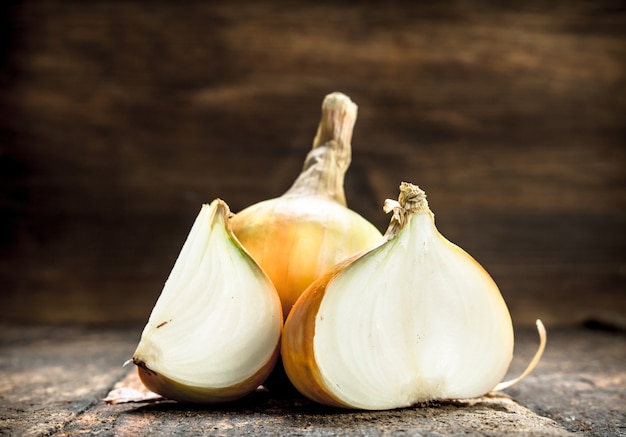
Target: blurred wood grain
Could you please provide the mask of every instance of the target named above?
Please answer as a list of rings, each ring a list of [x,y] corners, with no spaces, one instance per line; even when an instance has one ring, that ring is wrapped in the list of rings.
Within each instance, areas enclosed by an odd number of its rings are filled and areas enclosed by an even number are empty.
[[[517,324],[531,324],[539,316],[548,324],[569,324],[626,313],[626,124],[626,9],[622,1],[533,1],[507,5],[496,2],[317,2],[296,7],[284,1],[228,2],[52,1],[22,0],[5,5],[3,32],[6,36],[0,73],[0,320],[7,322],[110,323],[145,321],[201,204],[220,196],[236,211],[254,202],[282,194],[297,175],[314,136],[324,95],[335,90],[347,93],[360,107],[353,139],[353,161],[345,182],[349,205],[383,230],[389,219],[380,209],[385,198],[395,196],[402,179],[424,187],[442,233],[476,257],[498,281]]]

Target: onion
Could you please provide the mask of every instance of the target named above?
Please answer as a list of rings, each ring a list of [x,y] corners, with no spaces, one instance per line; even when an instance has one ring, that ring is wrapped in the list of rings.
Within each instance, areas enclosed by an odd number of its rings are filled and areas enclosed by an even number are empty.
[[[370,222],[346,206],[344,190],[344,177],[351,160],[351,138],[358,107],[346,96],[340,93],[333,93],[326,96],[323,102],[321,119],[312,149],[307,156],[301,173],[288,191],[279,197],[257,203],[236,214],[232,221],[233,231],[243,245],[271,278],[280,296],[285,318],[297,299],[310,283],[340,261],[380,242],[383,236]]]
[[[293,385],[305,396],[322,404],[355,409],[380,410],[404,407],[431,400],[476,397],[511,384],[499,384],[511,363],[514,341],[512,321],[502,295],[492,278],[469,254],[450,242],[438,232],[424,192],[415,185],[402,183],[398,201],[386,200],[385,210],[393,215],[383,243],[365,253],[344,261],[312,284],[297,301],[284,326],[281,352],[284,368]],[[539,321],[541,346],[524,376],[535,366],[545,346],[545,330]]]
[[[235,238],[230,229],[228,205],[217,198],[209,205],[203,205],[150,316],[132,360],[137,365],[140,378],[147,388],[167,398],[184,402],[207,403],[223,402],[240,398],[253,391],[268,377],[278,359],[283,319],[279,297],[271,281]]]

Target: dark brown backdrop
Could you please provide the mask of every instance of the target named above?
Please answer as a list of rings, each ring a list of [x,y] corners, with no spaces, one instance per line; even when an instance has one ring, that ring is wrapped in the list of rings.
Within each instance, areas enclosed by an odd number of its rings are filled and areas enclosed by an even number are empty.
[[[212,2],[27,0],[4,5],[2,29],[4,43],[0,82],[0,259],[1,321],[10,322],[144,323],[201,204],[221,196],[235,212],[256,201],[281,194],[298,174],[315,132],[323,95],[333,91],[346,92],[360,107],[353,142],[354,159],[346,181],[348,203],[383,230],[389,219],[380,209],[385,198],[396,197],[400,180],[415,182],[426,189],[441,232],[474,255],[498,281],[517,324],[531,324],[537,316],[552,326],[626,314],[626,148],[624,142],[626,31],[625,5],[618,1],[530,1],[503,7],[499,2],[318,2],[297,5],[267,0],[245,3]]]

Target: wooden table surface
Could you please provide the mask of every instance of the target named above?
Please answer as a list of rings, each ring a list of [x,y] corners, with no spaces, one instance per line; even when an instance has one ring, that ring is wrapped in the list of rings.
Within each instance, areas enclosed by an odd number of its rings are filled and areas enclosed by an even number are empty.
[[[289,435],[312,436],[349,435],[374,436],[506,435],[563,436],[569,435],[608,436],[626,435],[626,334],[622,331],[585,327],[565,329],[548,329],[548,346],[540,365],[523,381],[500,394],[467,401],[435,402],[410,408],[380,412],[355,412],[320,407],[299,396],[280,396],[261,389],[239,402],[209,407],[195,407],[167,401],[155,402],[109,404],[102,401],[114,387],[141,388],[134,369],[123,368],[122,364],[132,353],[139,337],[140,327],[102,328],[32,326],[5,326],[0,332],[0,435],[18,436],[131,435],[213,435],[230,436]],[[515,357],[509,374],[518,374],[530,359],[537,345],[536,333],[526,330],[517,333]]]

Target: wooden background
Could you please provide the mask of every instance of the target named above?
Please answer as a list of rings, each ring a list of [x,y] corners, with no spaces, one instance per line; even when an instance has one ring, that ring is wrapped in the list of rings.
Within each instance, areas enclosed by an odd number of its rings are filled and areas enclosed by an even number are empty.
[[[0,320],[7,323],[79,323],[102,324],[144,323],[156,299],[201,204],[221,196],[235,212],[254,202],[282,194],[297,175],[316,131],[322,98],[331,91],[344,91],[360,106],[353,141],[353,162],[345,181],[349,205],[383,230],[390,219],[380,210],[385,197],[396,197],[401,180],[417,183],[427,191],[440,231],[476,257],[496,279],[518,325],[528,325],[539,316],[550,326],[626,315],[626,116],[626,7],[623,1],[523,1],[504,5],[497,1],[387,2],[319,1],[297,5],[283,1],[218,2],[24,0],[5,3],[1,12],[0,124]]]

